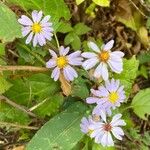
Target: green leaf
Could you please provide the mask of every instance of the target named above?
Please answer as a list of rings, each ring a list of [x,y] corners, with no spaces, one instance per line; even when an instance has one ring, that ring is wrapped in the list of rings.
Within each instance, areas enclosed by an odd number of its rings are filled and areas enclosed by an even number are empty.
[[[147,120],[147,117],[146,119],[145,114],[150,115],[150,108],[149,110],[150,106],[150,88],[149,88],[139,91],[133,99],[131,105],[133,109],[135,114],[141,118],[145,120]]]
[[[73,29],[69,23],[61,22],[58,28],[57,27],[57,32],[63,33],[67,33],[73,31]]]
[[[29,143],[26,148],[26,150],[40,149],[41,150],[60,149],[67,150],[71,150],[82,138],[84,136],[80,130],[80,123],[81,119],[85,112],[87,108],[81,103],[75,103],[77,104],[73,104],[73,105],[70,109],[63,112],[54,117],[43,126],[36,134]]]
[[[70,32],[70,33],[66,35],[65,40],[64,38],[65,45],[67,45],[71,44],[72,48],[75,50],[76,50],[80,49],[81,45],[81,43],[80,39],[77,34],[73,33],[75,32]]]
[[[2,94],[6,92],[12,85],[12,84],[7,81],[6,80],[3,76],[0,76],[0,94]]]
[[[40,116],[44,117],[46,115],[50,116],[51,115],[54,113],[58,112],[59,108],[63,103],[64,101],[64,96],[63,98],[62,94],[54,94],[56,95],[51,95],[53,96],[49,97],[43,101],[41,105],[35,110],[36,114],[38,114],[38,116]]]
[[[150,52],[148,51],[149,52],[145,52],[139,55],[138,58],[140,64],[144,64],[145,63],[150,62]]]
[[[9,42],[13,41],[15,38],[19,38],[22,37],[21,32],[21,28],[17,21],[15,14],[6,6],[4,4],[0,3],[0,26],[1,24],[0,31],[0,38],[2,42],[2,43]]]
[[[10,2],[16,5],[16,4],[23,7],[26,10],[32,9],[33,10],[41,10],[43,11],[45,15],[50,15],[51,17],[51,21],[53,22],[53,26],[56,31],[57,25],[58,24],[60,18],[65,18],[63,19],[68,20],[72,17],[71,16],[70,12],[67,6],[64,1],[65,0],[9,0],[9,2]]]
[[[29,122],[29,118],[27,114],[9,105],[4,103],[4,102],[1,101],[0,104],[0,121],[12,122],[16,122],[22,124],[28,124]]]
[[[79,23],[74,26],[74,31],[77,35],[81,35],[85,34],[91,30],[91,28],[90,28],[86,25],[83,23]]]
[[[3,55],[5,55],[5,44],[1,43],[0,44],[0,56]]]
[[[17,102],[18,103],[25,105],[30,105],[32,104],[32,100],[36,99],[37,102],[43,101],[46,98],[51,96],[60,90],[60,88],[58,82],[54,82],[53,79],[50,78],[50,76],[45,74],[40,73],[38,74],[32,75],[32,76],[28,78],[24,78],[24,80],[20,79],[17,79],[13,81],[10,81],[14,84],[13,85],[6,93],[7,97]]]
[[[105,7],[109,7],[110,5],[110,0],[93,0],[93,2],[100,6]]]
[[[86,0],[76,0],[76,4],[79,5]]]
[[[131,92],[132,85],[134,81],[135,77],[136,79],[139,63],[139,62],[134,55],[132,58],[128,60],[126,59],[124,59],[123,64],[123,70],[121,74],[115,74],[114,77],[115,79],[119,79],[124,86],[125,88],[126,96],[128,97]]]
[[[92,150],[116,150],[116,148],[114,147],[103,147],[103,146],[99,144],[93,143],[92,148]]]

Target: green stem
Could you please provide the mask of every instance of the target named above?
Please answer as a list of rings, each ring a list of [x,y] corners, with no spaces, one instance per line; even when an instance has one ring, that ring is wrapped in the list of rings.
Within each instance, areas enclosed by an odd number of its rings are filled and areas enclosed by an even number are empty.
[[[45,67],[45,61],[37,54],[32,51],[26,46],[20,43],[17,44],[24,49],[37,59],[40,63],[41,61],[41,65],[42,63]]]
[[[54,31],[54,35],[58,49],[59,49],[60,46],[59,43],[56,33]]]
[[[131,105],[127,107],[122,110],[122,113],[127,110],[131,108],[133,108],[133,106]]]

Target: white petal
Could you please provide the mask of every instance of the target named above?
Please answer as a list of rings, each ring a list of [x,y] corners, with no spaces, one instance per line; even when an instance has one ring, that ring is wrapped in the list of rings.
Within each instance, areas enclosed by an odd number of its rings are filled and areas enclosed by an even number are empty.
[[[22,30],[22,36],[25,37],[28,33],[29,35],[30,30],[31,32],[31,27],[30,26],[28,27],[23,27]]]
[[[101,143],[103,146],[107,146],[108,145],[107,136],[108,136],[106,131],[105,133],[102,137],[101,139]]]
[[[106,112],[104,110],[100,110],[100,114],[101,118],[105,121],[103,122],[106,122]]]
[[[29,44],[31,41],[33,36],[33,32],[31,32],[27,38],[26,40],[26,44]]]
[[[88,44],[89,48],[90,48],[94,51],[99,53],[100,51],[99,47],[93,42],[89,41],[91,42],[88,42]]]
[[[113,126],[113,122],[114,123],[123,116],[121,115],[123,114],[115,114],[117,115],[113,116],[111,123]]]
[[[55,51],[49,49],[49,51],[51,55],[53,58],[57,58],[57,53],[56,55]]]
[[[55,59],[50,59],[46,64],[46,68],[52,68],[56,66],[56,62]]]
[[[108,143],[108,146],[114,146],[114,143],[111,135],[108,131],[107,139]]]
[[[65,48],[62,46],[60,46],[59,50],[60,56],[64,56],[68,53],[70,48],[69,47]]]
[[[113,61],[112,60],[108,60],[108,63],[110,67],[112,70],[113,71],[117,73],[121,73],[123,70],[123,63],[121,62],[122,63]]]
[[[91,58],[96,57],[98,56],[94,53],[90,52],[85,52],[80,55],[85,58]]]
[[[122,140],[122,137],[124,134],[123,130],[119,127],[114,127],[112,130],[113,135],[119,140]]]
[[[113,51],[115,52],[110,53],[119,57],[123,57],[124,55],[124,53],[120,51]]]
[[[99,78],[102,74],[102,63],[100,63],[97,67],[94,72],[94,76],[95,78]]]
[[[68,56],[71,60],[71,58],[79,57],[81,55],[81,51],[77,51],[75,52],[74,52],[68,55]]]
[[[119,120],[114,123],[113,122],[113,126],[125,126],[126,124],[124,120]]]
[[[23,25],[27,26],[31,26],[33,23],[30,18],[24,15],[23,14],[19,20],[18,18],[18,22]]]
[[[95,97],[88,97],[86,100],[86,101],[88,104],[97,103],[97,101],[101,100],[100,99]]]
[[[106,51],[110,50],[113,46],[114,44],[114,40],[112,40],[110,41],[104,45],[103,49]]]
[[[102,72],[101,73],[102,77],[105,81],[108,80],[108,71],[107,66],[104,62],[102,65]]]
[[[90,58],[92,59],[87,59],[89,60],[84,61],[82,65],[85,70],[88,70],[92,68],[97,64],[99,60],[97,59],[96,59]]]
[[[59,77],[60,73],[60,69],[57,67],[52,71],[51,78],[54,78],[54,81],[57,81]]]

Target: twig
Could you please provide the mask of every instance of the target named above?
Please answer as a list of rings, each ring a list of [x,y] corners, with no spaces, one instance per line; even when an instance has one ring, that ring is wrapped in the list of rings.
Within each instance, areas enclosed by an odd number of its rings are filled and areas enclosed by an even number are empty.
[[[21,128],[33,130],[38,130],[39,128],[38,127],[30,126],[21,125],[12,123],[4,122],[0,122],[0,125],[9,126],[16,127],[17,128]]]
[[[0,71],[17,71],[21,70],[26,71],[41,72],[45,72],[49,71],[49,69],[42,67],[27,66],[26,66],[0,66]]]
[[[54,35],[58,49],[59,49],[60,46],[59,43],[56,33],[54,31]]]
[[[146,18],[148,18],[148,16],[143,13],[136,5],[132,0],[129,0],[132,4],[139,12],[140,14]]]
[[[24,112],[33,117],[36,117],[36,115],[28,110],[26,110],[23,106],[19,105],[14,102],[10,100],[6,97],[2,95],[0,96],[0,100],[2,100],[8,104]]]

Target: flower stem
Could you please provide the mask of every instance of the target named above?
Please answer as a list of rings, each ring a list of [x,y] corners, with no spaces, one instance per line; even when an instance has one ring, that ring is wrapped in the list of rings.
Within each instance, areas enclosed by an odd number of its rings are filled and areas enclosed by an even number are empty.
[[[45,61],[37,54],[32,51],[26,46],[20,43],[17,44],[24,49],[37,59],[40,63],[41,61],[41,65],[42,63],[45,67]]]
[[[58,39],[56,33],[54,31],[54,35],[56,42],[58,49],[60,47]]]

